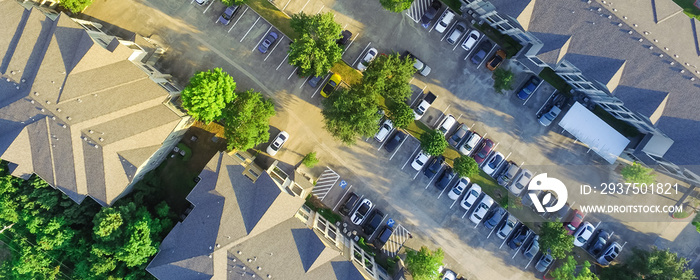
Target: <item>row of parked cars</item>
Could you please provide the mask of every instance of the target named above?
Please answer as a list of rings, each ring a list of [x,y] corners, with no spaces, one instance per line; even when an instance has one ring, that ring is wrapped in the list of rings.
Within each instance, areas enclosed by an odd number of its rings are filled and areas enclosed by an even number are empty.
[[[590,222],[583,222],[585,214],[575,208],[563,224],[564,228],[567,230],[567,234],[574,236],[574,245],[582,248],[595,257],[597,262],[603,266],[608,266],[620,253],[623,247],[616,241],[611,242],[611,233],[603,229],[596,229]]]
[[[356,225],[361,226],[363,232],[367,237],[367,242],[374,242],[377,249],[381,249],[393,233],[393,228],[390,226],[382,223],[386,215],[379,209],[367,198],[360,200],[358,195],[353,192],[349,194],[339,210],[340,213],[346,216],[350,217],[351,222]],[[373,235],[378,230],[380,230],[379,234],[375,237]]]

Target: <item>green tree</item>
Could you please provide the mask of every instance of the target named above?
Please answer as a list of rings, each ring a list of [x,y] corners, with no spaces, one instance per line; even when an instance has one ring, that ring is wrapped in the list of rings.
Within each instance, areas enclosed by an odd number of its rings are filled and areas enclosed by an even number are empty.
[[[403,11],[409,8],[414,0],[380,0],[380,4],[387,10],[389,11],[398,13]]]
[[[302,163],[306,166],[310,168],[313,168],[319,161],[316,155],[316,152],[310,152],[303,158]]]
[[[573,256],[568,256],[564,262],[558,267],[551,272],[551,276],[557,280],[598,280],[598,277],[590,271],[591,264],[587,261],[585,261],[579,272],[577,267],[578,265],[577,261],[575,260]]]
[[[221,0],[222,3],[227,6],[241,5],[245,3],[245,0]]]
[[[503,90],[512,90],[512,84],[514,76],[513,72],[512,72],[501,67],[495,70],[493,74],[494,82],[494,89],[499,93],[503,93]]]
[[[261,143],[267,142],[269,138],[269,119],[275,115],[274,103],[269,99],[262,96],[261,92],[255,92],[252,89],[238,94],[238,98],[231,103],[223,110],[224,126],[224,134],[228,141],[228,149],[234,149],[245,150],[250,149]]]
[[[541,226],[540,239],[540,244],[543,252],[551,250],[550,254],[557,259],[562,259],[573,250],[574,245],[573,244],[574,238],[572,235],[568,235],[561,223],[557,222],[546,222]]]
[[[361,136],[368,137],[375,134],[378,130],[378,123],[381,117],[377,112],[377,108],[378,102],[375,94],[367,88],[367,85],[361,83],[348,90],[340,89],[336,90],[332,95],[322,101],[323,105],[322,115],[324,116],[325,128],[336,138],[348,145],[354,144],[357,137]]]
[[[463,155],[454,159],[454,169],[457,174],[461,177],[471,177],[477,174],[479,169],[477,162],[471,157]]]
[[[118,209],[111,207],[104,207],[100,212],[96,214],[93,220],[94,228],[93,226],[93,231],[97,238],[107,241],[113,240],[118,238],[121,236],[121,232],[120,228],[124,222],[121,213],[116,210]]]
[[[69,10],[73,13],[79,13],[81,12],[91,4],[92,4],[92,0],[61,0],[59,4],[62,7]]]
[[[236,84],[231,76],[230,76],[220,68],[216,68],[206,71],[198,72],[190,79],[189,83],[181,93],[182,105],[194,119],[207,123],[218,120],[222,114],[222,110],[232,101],[236,98],[234,91],[236,88]]]
[[[436,130],[429,130],[420,135],[420,140],[422,149],[428,154],[432,156],[437,156],[443,154],[448,144],[443,134]]]
[[[389,55],[379,55],[369,66],[363,74],[362,83],[368,84],[377,92],[386,98],[392,100],[397,103],[403,103],[411,96],[411,88],[410,81],[416,71],[413,65],[415,60],[408,58],[401,58],[398,53]]]
[[[290,23],[291,27],[299,36],[290,46],[288,61],[291,65],[299,67],[298,73],[303,76],[321,76],[327,73],[335,63],[341,59],[342,54],[342,50],[335,42],[341,37],[341,26],[334,21],[334,15],[330,12],[322,14],[309,15],[302,12],[297,14],[292,15]]]
[[[695,273],[688,265],[688,260],[668,250],[660,250],[655,247],[650,251],[643,250],[636,248],[632,249],[633,252],[626,263],[618,263],[607,267],[602,270],[600,278],[604,280],[631,279],[648,279],[691,280],[696,279]]]
[[[422,246],[419,251],[408,249],[406,251],[406,267],[415,280],[437,280],[439,276],[438,270],[443,264],[444,254],[441,248],[431,252],[426,246]]]
[[[408,128],[409,125],[415,121],[415,116],[413,110],[406,103],[402,102],[394,102],[389,105],[389,113],[388,117],[391,119],[394,126],[400,128]]]
[[[626,183],[634,183],[645,184],[649,185],[654,183],[656,175],[651,168],[647,168],[636,162],[632,164],[625,167],[621,170],[621,174]]]

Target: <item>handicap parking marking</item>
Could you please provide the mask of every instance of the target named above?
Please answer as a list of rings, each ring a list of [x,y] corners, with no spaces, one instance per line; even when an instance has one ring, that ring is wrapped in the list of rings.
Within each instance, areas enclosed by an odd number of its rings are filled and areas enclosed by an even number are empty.
[[[357,64],[358,61],[362,56],[370,45],[371,43],[370,41],[367,45],[362,51],[357,58],[353,63],[353,64],[349,66],[353,67],[352,66]]]
[[[527,233],[526,237],[522,243],[516,250],[516,251],[513,255],[511,259],[514,259],[516,255],[517,255],[520,250],[527,242],[532,233],[532,230],[528,230],[528,235]]]
[[[345,191],[336,204],[333,208],[332,210],[335,211],[337,211],[337,208],[342,201],[343,201],[345,197],[348,193],[352,187],[352,185],[350,185]]]
[[[242,13],[242,14],[238,16],[238,18],[231,27],[228,31],[229,34],[233,28],[234,28],[239,21],[247,11],[249,8],[247,5],[246,8]]]
[[[345,180],[341,180],[339,184],[339,187],[340,185],[341,189],[345,189],[346,185],[347,187],[347,182]]]
[[[404,164],[401,169],[403,170],[404,169],[408,162],[412,160],[416,154],[416,153],[420,147],[419,145],[412,153],[411,155]],[[415,180],[415,177],[414,178]]]
[[[271,30],[273,26],[271,24],[267,31],[263,34],[258,42],[253,48],[251,51],[252,52],[254,52],[265,38]],[[258,21],[260,18],[259,16]],[[277,40],[280,41],[282,40]],[[252,29],[252,26],[251,27]],[[250,32],[250,29],[249,30]],[[269,54],[268,55],[269,57]]]
[[[248,30],[240,40],[239,43],[242,42],[252,29],[257,23],[260,19],[261,18],[259,15],[258,17],[251,27]],[[257,45],[256,46],[257,48]],[[254,49],[253,50],[254,52]]]
[[[411,233],[400,224],[395,228],[395,229],[387,242],[381,250],[391,257],[395,257],[403,246],[406,240],[412,237]]]
[[[266,61],[275,49],[280,43],[284,37],[283,35],[282,37],[279,41],[278,39],[277,42],[273,48],[269,51],[267,56],[265,57],[264,61]]]
[[[326,167],[326,169],[321,175],[317,181],[315,186],[313,187],[312,192],[319,200],[323,201],[323,200],[332,188],[340,178],[340,175],[339,175],[329,167]]]
[[[445,166],[441,165],[437,173],[434,174],[430,179],[428,183],[425,188],[426,189],[428,188],[433,181],[443,169],[444,167]]]

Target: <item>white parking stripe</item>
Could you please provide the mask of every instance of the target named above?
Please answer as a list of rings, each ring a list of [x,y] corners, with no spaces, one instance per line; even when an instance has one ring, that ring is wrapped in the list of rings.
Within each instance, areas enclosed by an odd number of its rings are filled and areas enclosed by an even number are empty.
[[[524,106],[534,94],[537,90],[543,83],[542,80],[530,94],[526,99],[523,104]]]
[[[289,55],[289,53],[287,53],[287,55],[285,57],[280,63],[276,69],[276,71],[277,69],[278,71],[281,66],[287,59]]]
[[[460,114],[456,120],[457,123],[459,120],[463,115],[464,114]]]
[[[368,237],[367,241],[373,240],[372,239],[376,233],[377,234],[379,232],[378,228]],[[379,225],[380,225],[380,226],[384,224],[384,222],[388,219],[389,215],[387,213],[387,216],[386,214],[382,220]]]
[[[242,13],[242,14],[238,16],[238,18],[231,27],[228,31],[229,34],[230,32],[239,21],[242,17],[247,11],[249,7],[247,5],[246,8]]]
[[[311,97],[312,98],[320,91],[330,77],[330,75],[326,74],[327,78],[324,78],[320,84],[318,84],[318,87],[314,92]]]
[[[440,172],[442,171],[444,166],[440,166],[440,167],[437,173],[434,174],[426,186],[425,189],[427,189]]]
[[[348,50],[355,40],[359,35],[359,34],[358,32],[355,36],[350,42],[341,55],[341,56],[345,54],[344,53]]]
[[[524,269],[526,270],[530,265],[532,262],[537,256],[538,254],[539,256],[539,252],[538,252],[531,258],[530,259],[528,263],[525,267]]]
[[[465,211],[463,215],[461,217],[463,220],[464,218],[467,214],[469,211],[468,209],[467,211]],[[473,204],[472,207],[474,206]],[[471,208],[470,209],[471,211]]]
[[[288,0],[288,1],[281,10],[285,10],[291,1],[292,0]]]
[[[433,126],[437,125],[437,121],[442,119],[442,117],[448,115],[445,112],[448,110],[451,105],[452,104],[448,104],[448,106],[442,111],[440,116],[433,125]]]
[[[402,167],[401,169],[403,170],[409,161],[411,161],[420,147],[419,145],[414,151],[409,158]]]
[[[265,58],[264,61],[266,61],[268,59],[271,54],[279,44],[281,42],[284,37],[283,35],[282,37],[279,41],[278,39],[277,42],[274,47],[270,50],[268,54]]]
[[[270,27],[268,29],[264,34],[259,41],[254,47],[251,51],[251,52],[256,51],[254,50],[258,47],[268,34],[272,28],[272,25],[270,25]],[[251,27],[252,29],[252,26]]]
[[[543,108],[555,94],[558,91],[555,89],[550,96],[542,105],[538,110],[536,113],[536,115],[540,113],[540,112]]]
[[[326,5],[322,5],[322,6],[318,11],[316,14],[319,14],[321,11],[325,6]]]
[[[402,146],[405,141],[410,137],[406,136],[402,142],[397,147],[392,155],[389,160],[393,159],[394,156]]]
[[[326,169],[321,175],[317,181],[315,186],[313,187],[312,192],[319,200],[323,201],[323,200],[339,179],[341,177],[337,173],[327,166]]]
[[[296,67],[290,74],[288,77],[288,81],[290,79],[292,75],[296,72],[299,67]]]
[[[370,42],[369,42],[366,47],[365,47],[357,58],[353,63],[353,64],[349,66],[353,67],[352,66],[357,64],[358,61],[362,56],[370,45],[372,43]]]
[[[311,77],[312,76],[308,76],[304,81],[299,87],[301,89],[307,82]]]
[[[532,232],[533,231],[529,230],[527,235],[526,236],[526,237],[521,245],[521,246],[518,247],[516,251],[513,255],[511,259],[514,259],[517,254],[524,245],[532,233]]]
[[[460,199],[458,199],[462,196],[461,195],[460,193],[460,197],[459,197],[453,201],[453,202],[450,207],[451,210],[452,208]]]
[[[425,86],[421,89],[421,91],[411,103],[412,104],[409,106],[413,107],[414,106],[416,101],[420,99],[420,97],[422,97],[426,87],[427,87],[427,85]]]
[[[310,0],[307,0],[307,1],[303,7],[299,10],[300,11],[296,13],[301,13],[303,10],[308,4]]]
[[[483,34],[474,44],[474,46],[478,46],[481,41],[482,41],[485,36]],[[474,50],[476,48],[472,47],[468,52],[464,59],[466,61],[467,59],[471,54]]]
[[[239,42],[242,42],[245,38],[255,25],[260,19],[260,16],[258,16],[258,17],[254,23],[248,30],[240,40]],[[257,48],[257,45],[256,46]]]
[[[337,211],[337,208],[339,205],[344,199],[344,198],[350,190],[352,187],[352,185],[350,185],[343,194],[332,210],[335,211]]]
[[[483,65],[486,61],[488,59],[489,55],[496,47],[496,45],[494,45],[489,52],[487,52],[480,64],[477,67],[478,70],[482,64]]]
[[[211,6],[215,1],[210,1],[210,3],[207,7],[203,12],[203,14],[206,13],[206,12]]]

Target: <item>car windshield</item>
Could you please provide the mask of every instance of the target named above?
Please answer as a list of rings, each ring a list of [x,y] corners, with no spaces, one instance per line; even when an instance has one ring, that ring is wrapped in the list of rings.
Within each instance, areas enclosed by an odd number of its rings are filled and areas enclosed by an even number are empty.
[[[231,16],[226,13],[222,14],[222,16],[224,19],[229,20],[231,19]]]
[[[576,230],[576,227],[571,224],[568,224],[567,227],[569,230],[574,231]]]
[[[502,60],[503,59],[499,56],[496,56],[493,61],[492,64],[492,65],[496,65],[500,63]]]
[[[420,106],[416,108],[416,110],[420,115],[424,114],[425,108],[424,108],[421,106]]]
[[[328,84],[324,87],[323,91],[329,93],[333,91],[334,89],[334,88],[330,83]]]
[[[586,239],[581,236],[579,236],[578,238],[577,236],[577,240],[581,243],[585,243]]]
[[[477,213],[475,213],[474,216],[475,216],[477,220],[481,220],[484,218],[482,216]]]
[[[453,191],[455,194],[460,195],[461,193],[461,189],[459,188],[454,188]]]
[[[553,114],[549,113],[545,115],[545,118],[549,120],[549,121],[553,121],[555,117]]]

